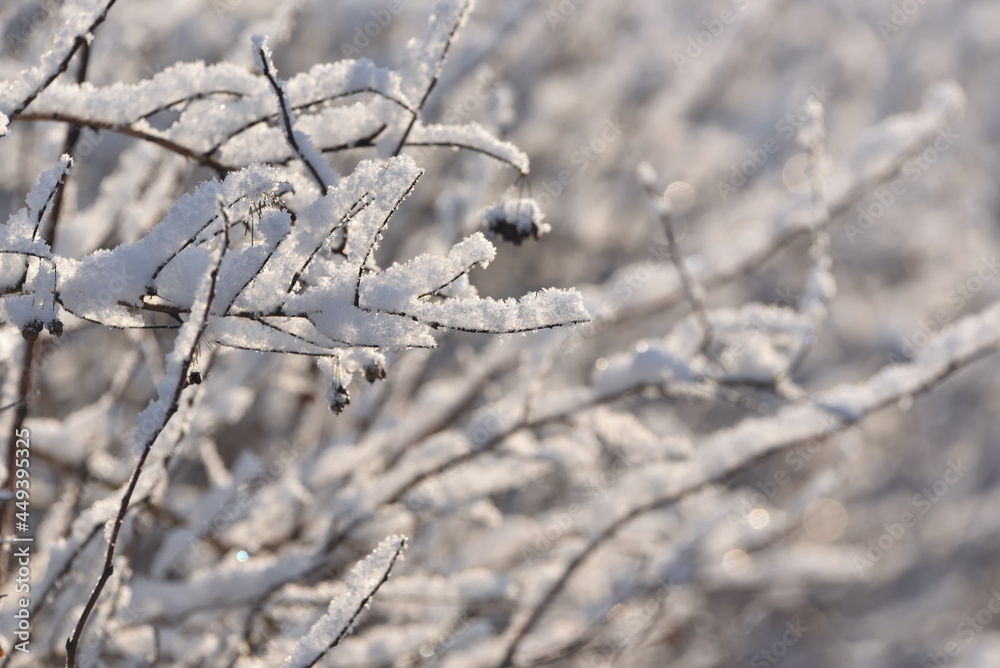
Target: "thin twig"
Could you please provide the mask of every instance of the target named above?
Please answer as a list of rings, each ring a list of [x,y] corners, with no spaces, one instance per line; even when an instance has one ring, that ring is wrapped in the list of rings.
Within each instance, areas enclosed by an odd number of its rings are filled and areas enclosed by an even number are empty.
[[[735,461],[691,485],[685,486],[635,507],[618,518],[601,531],[568,563],[559,577],[534,607],[526,620],[513,635],[499,667],[506,668],[514,665],[513,658],[521,643],[555,601],[573,575],[596,549],[634,520],[650,512],[661,509],[712,485],[724,482],[764,461],[775,454],[805,443],[814,442],[822,443],[869,416],[890,406],[897,405],[901,398],[927,392],[956,371],[1000,349],[1000,334],[973,346],[964,354],[954,358],[932,371],[913,387],[900,387],[893,393],[851,415],[827,408],[835,417],[833,421],[822,426],[819,432],[769,444],[749,459]],[[858,386],[867,387],[870,382],[861,382]]]
[[[370,604],[374,596],[378,591],[388,580],[391,572],[397,560],[401,555],[406,546],[407,538],[401,538],[381,578],[359,603],[354,612],[344,625],[340,629],[337,635],[320,654],[307,664],[307,668],[312,668],[332,649],[337,646],[342,639],[348,635],[362,613]]]
[[[424,172],[420,170],[410,183],[405,192],[401,193],[386,214],[372,238],[365,255],[358,268],[358,274],[355,286],[355,293],[353,303],[355,307],[361,308],[360,301],[361,285],[365,267],[372,256],[379,239],[387,225],[389,220],[402,202],[413,190],[419,177]]]
[[[102,574],[88,600],[73,632],[66,643],[67,658],[66,663],[67,668],[75,668],[78,645],[88,620],[96,605],[97,601],[114,571],[113,561],[116,544],[133,494],[145,463],[157,438],[179,407],[181,393],[187,385],[188,373],[207,326],[215,294],[220,267],[228,249],[228,234],[223,240],[222,248],[209,274],[209,288],[205,306],[196,323],[197,331],[192,343],[183,354],[180,371],[164,414],[154,429],[145,438],[140,456],[123,497],[111,531]],[[226,213],[222,208],[222,216]]]
[[[7,114],[8,120],[12,122],[19,117],[26,108],[59,76],[66,71],[70,62],[77,51],[89,45],[87,37],[93,33],[100,24],[104,22],[108,12],[117,0],[109,0],[106,5],[83,34],[77,35],[71,47],[55,70],[49,73],[43,83],[28,95],[17,107]]]
[[[34,113],[30,112],[22,115],[19,121],[40,121],[65,122],[79,125],[97,131],[108,131],[152,143],[192,161],[201,166],[211,169],[221,175],[231,171],[235,171],[239,167],[231,165],[226,165],[208,155],[204,155],[174,141],[154,130],[148,129],[140,129],[127,125],[91,119],[60,112],[44,113]]]
[[[929,128],[896,154],[894,158],[882,164],[870,173],[856,179],[837,196],[828,199],[829,214],[825,221],[819,220],[813,215],[805,220],[797,220],[781,226],[765,248],[740,249],[737,260],[727,262],[719,268],[711,267],[702,272],[702,285],[707,289],[713,289],[745,276],[760,267],[803,236],[810,234],[816,227],[824,227],[847,211],[865,196],[873,188],[885,182],[900,172],[908,162],[925,150],[938,135],[938,130],[944,126],[943,120]],[[672,290],[665,293],[651,296],[621,308],[606,316],[601,323],[606,327],[658,312],[684,298],[683,291]]]
[[[435,88],[438,82],[450,49],[454,42],[459,28],[469,10],[467,1],[458,19],[454,24],[440,56],[429,84],[416,108],[410,112],[410,119],[403,133],[395,150],[392,155],[398,156],[405,144],[408,137],[429,97]]]
[[[678,273],[685,294],[698,321],[702,328],[702,338],[699,349],[706,352],[713,339],[712,327],[707,314],[705,303],[705,290],[690,272],[684,259],[681,254],[674,230],[674,207],[665,194],[658,193],[656,187],[656,175],[649,163],[644,163],[640,168],[640,175],[651,206],[661,222],[667,239],[670,258]]]
[[[257,46],[258,66],[262,73],[267,79],[278,101],[278,109],[282,127],[288,144],[305,166],[317,184],[321,193],[325,193],[330,185],[321,177],[319,169],[304,153],[295,135],[294,124],[294,113],[285,94],[283,85],[277,80],[270,54],[265,42],[261,41]]]
[[[315,99],[292,106],[293,111],[304,111],[316,106],[342,98],[365,93],[370,93],[378,96],[400,107],[407,112],[413,113],[413,109],[404,101],[395,98],[373,88],[363,87],[357,89]],[[269,121],[274,115],[264,115],[247,122],[229,133],[220,141],[207,150],[204,155],[211,155],[234,138],[258,125]]]
[[[14,472],[14,463],[16,447],[16,435],[22,427],[27,415],[28,405],[27,399],[34,394],[31,388],[33,362],[36,350],[37,339],[24,341],[20,369],[20,376],[18,386],[18,398],[14,403],[16,409],[12,428],[7,444],[7,465],[8,477],[6,481],[6,488],[13,492],[15,483]],[[42,230],[42,239],[50,249],[54,247],[55,237],[62,211],[63,197],[69,177],[68,169],[63,178],[58,180],[53,191],[38,214],[35,226],[35,235],[39,231],[45,212],[51,203],[51,219],[49,225]],[[80,136],[80,126],[71,124],[68,129],[61,156],[72,156]],[[84,44],[80,52],[80,61],[76,74],[76,80],[78,84],[85,80],[89,63],[90,49],[89,44]],[[5,581],[8,574],[10,547],[5,542],[0,560],[1,581]],[[10,507],[6,501],[0,507],[0,536],[7,523]],[[26,273],[21,282],[26,278]]]
[[[404,146],[421,146],[435,148],[447,148],[467,150],[476,153],[487,156],[513,168],[519,173],[520,177],[524,177],[528,175],[521,167],[507,159],[485,148],[470,145],[459,142],[453,142],[429,140],[425,141],[406,142]]]
[[[37,389],[31,392],[28,396],[19,398],[7,404],[0,407],[0,412],[5,411],[18,406],[22,404],[35,395],[39,392]]]
[[[817,223],[812,229],[812,241],[809,251],[811,263],[807,280],[812,280],[820,290],[820,303],[806,303],[810,296],[805,293],[797,309],[808,312],[810,318],[809,334],[815,340],[828,312],[827,295],[823,289],[822,282],[826,278],[833,281],[829,234],[822,228],[831,220],[823,173],[823,164],[825,160],[825,127],[823,106],[818,101],[812,100],[808,107],[811,122],[800,130],[798,142],[807,149],[809,154],[808,177],[815,217]],[[804,361],[813,345],[807,337],[791,357],[784,372],[779,378],[790,384],[790,377]]]

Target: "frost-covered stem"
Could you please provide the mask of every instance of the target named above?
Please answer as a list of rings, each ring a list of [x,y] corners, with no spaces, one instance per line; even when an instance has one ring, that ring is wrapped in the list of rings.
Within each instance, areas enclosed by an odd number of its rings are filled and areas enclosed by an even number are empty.
[[[832,262],[832,258],[830,254],[830,241],[829,234],[821,230],[813,231],[813,241],[810,247],[809,252],[812,262],[809,274],[826,274],[833,278],[830,269]],[[808,341],[803,341],[789,361],[782,377],[788,379],[802,364],[813,346]],[[809,332],[812,336],[818,336],[820,328],[825,320],[829,305],[824,301],[816,306],[821,312],[820,316],[812,319],[810,323]]]
[[[20,121],[49,121],[73,123],[97,131],[108,131],[152,143],[192,161],[201,166],[209,168],[222,175],[228,172],[233,171],[234,167],[225,165],[207,155],[203,155],[158,134],[129,126],[115,124],[89,119],[63,112],[49,113],[36,113],[28,112],[21,116]]]
[[[398,503],[419,484],[433,476],[440,475],[483,454],[490,452],[507,438],[523,429],[531,429],[564,419],[578,412],[602,403],[610,402],[649,386],[642,385],[605,395],[592,395],[588,400],[546,415],[532,417],[530,421],[518,420],[494,434],[475,449],[466,451],[430,469],[416,473],[400,485],[383,501],[379,504],[379,508]],[[302,573],[286,581],[277,583],[258,596],[251,607],[244,622],[243,635],[244,641],[249,642],[253,618],[257,616],[272,596],[287,584],[308,577],[315,577],[330,565],[322,556],[332,553],[357,529],[370,519],[369,515],[362,512],[347,520],[342,527],[329,535],[314,565]],[[690,397],[690,392],[680,392],[679,396]],[[434,434],[427,433],[424,439]]]
[[[57,195],[61,190],[66,174],[72,163],[71,158],[64,153],[60,159],[56,169],[62,173],[51,185],[51,189],[47,193],[41,206],[35,211],[33,232],[31,236],[32,240],[37,240],[42,223],[47,213],[52,210]],[[44,262],[52,262],[54,267],[54,259],[38,253],[24,250],[16,251],[0,251],[4,253],[12,253],[24,256],[25,260],[23,271],[18,282],[9,292],[21,292],[27,279],[30,266],[28,258],[35,257]],[[45,240],[51,249],[51,240],[47,238]]]
[[[355,285],[355,291],[353,305],[357,308],[361,308],[360,299],[361,286],[366,266],[371,258],[374,252],[380,238],[390,218],[403,201],[414,190],[417,180],[413,180],[405,191],[399,194],[391,209],[387,211],[377,231],[372,237],[370,244],[358,268],[358,273]]]
[[[800,130],[798,140],[809,152],[808,176],[813,205],[813,213],[816,223],[812,229],[812,241],[809,251],[811,263],[799,311],[805,310],[810,316],[810,334],[816,337],[827,317],[830,300],[835,289],[829,234],[822,229],[830,220],[830,213],[823,174],[823,165],[825,158],[825,130],[824,109],[819,101],[811,100],[808,106],[811,122]],[[804,340],[790,360],[781,377],[790,383],[790,377],[804,361],[813,345]]]
[[[668,243],[668,252],[680,278],[685,295],[702,329],[702,339],[700,343],[700,350],[707,350],[712,341],[713,335],[704,300],[705,290],[690,272],[681,254],[674,230],[674,214],[672,204],[667,197],[656,192],[655,175],[647,173],[642,180],[652,208],[662,224]],[[642,171],[650,172],[651,168]]]
[[[178,435],[173,439],[169,450],[163,459],[162,471],[163,475],[168,477],[168,469],[178,447],[188,434],[189,421],[184,421]],[[213,366],[216,359],[216,349],[211,349],[207,355],[207,360],[203,360],[203,364],[199,363],[199,369],[205,378]],[[192,408],[197,405],[200,397],[199,393],[204,392],[204,383],[192,393],[190,399],[185,407],[185,412],[190,415]],[[137,501],[137,507],[154,507],[153,496],[155,492],[155,485],[142,498]]]
[[[43,238],[50,249],[54,249],[57,229],[61,216],[63,199],[66,189],[66,182],[70,177],[68,171],[62,180],[62,186],[56,189],[49,225],[43,232]],[[61,155],[73,157],[81,132],[81,125],[72,122],[69,126]],[[80,50],[80,60],[76,75],[77,85],[85,82],[91,49],[89,44],[85,44]]]
[[[487,149],[457,142],[436,141],[418,141],[416,142],[406,143],[405,146],[418,146],[460,149],[469,151],[489,157],[499,161],[515,169],[522,177],[527,176],[527,172],[523,168],[506,158]]]
[[[339,219],[330,230],[327,237],[344,228],[352,218],[366,208],[370,201],[363,197],[353,203],[350,211]],[[310,252],[293,275],[286,290],[286,294],[291,294],[299,282],[301,276],[307,269],[310,264],[321,250],[323,245],[319,245]],[[336,253],[343,254],[346,243],[346,236],[344,236],[333,250]],[[254,277],[251,277],[238,294],[242,294]],[[274,251],[272,250],[267,257],[270,258]]]
[[[230,202],[221,202],[220,214],[211,217],[193,234],[186,239],[179,247],[157,266],[152,275],[152,280],[155,280],[169,263],[173,261],[179,254],[194,244],[200,235],[214,223],[218,218],[222,217],[225,223],[222,229],[222,234],[228,235],[229,231],[228,216],[225,212],[226,208],[231,207],[247,197],[242,195]],[[153,307],[149,310],[155,310]]]
[[[147,120],[155,115],[168,110],[176,106],[192,102],[198,100],[206,99],[214,95],[232,95],[236,100],[240,100],[245,97],[242,92],[220,88],[215,90],[201,92],[174,99],[159,106],[143,113],[137,120]]]
[[[458,466],[492,450],[510,436],[524,429],[533,429],[565,419],[588,408],[613,401],[629,394],[646,388],[646,385],[626,388],[619,392],[600,395],[595,393],[587,399],[556,411],[533,417],[518,419],[494,433],[476,448],[465,451],[429,469],[416,473],[396,488],[381,505],[386,506],[401,502],[407,493],[424,481],[436,475],[440,475]],[[363,515],[359,515],[328,539],[324,547],[323,553],[331,553],[358,526],[367,518]]]
[[[370,589],[362,600],[357,606],[353,613],[334,638],[322,652],[306,665],[306,668],[312,668],[332,649],[337,646],[342,639],[351,632],[360,616],[369,605],[377,592],[388,580],[391,572],[397,560],[401,555],[406,546],[407,538],[402,538],[393,553],[379,581]]]
[[[397,503],[411,490],[428,478],[438,475],[491,450],[508,437],[522,429],[537,427],[564,418],[574,412],[590,406],[599,401],[610,401],[619,396],[595,398],[593,403],[588,402],[557,413],[534,419],[530,422],[519,420],[492,435],[483,443],[476,448],[462,453],[428,470],[416,473],[403,483],[381,503],[380,507]],[[244,629],[244,637],[248,636],[251,621],[262,608],[270,597],[289,582],[317,574],[327,566],[326,560],[321,556],[331,553],[355,530],[366,522],[370,517],[364,513],[359,513],[345,522],[339,530],[333,530],[326,539],[315,564],[305,572],[288,581],[275,584],[260,596],[250,611]]]
[[[292,110],[296,112],[344,98],[362,94],[372,94],[384,99],[409,113],[414,113],[413,109],[404,101],[388,95],[383,92],[371,87],[360,87],[334,95],[330,95],[315,99],[292,106]],[[268,121],[271,116],[264,115],[246,123],[228,134],[204,153],[207,157],[218,150],[225,144],[241,134],[260,124]],[[379,130],[380,134],[385,128],[385,124]]]
[[[61,186],[64,182],[65,176],[56,182],[48,193],[44,204],[36,213],[32,235],[32,239],[35,240],[39,238],[39,232],[46,214],[51,210],[55,209],[56,202],[61,202],[59,195],[62,189]],[[51,239],[47,238],[52,235],[45,235],[45,240],[51,248]]]
[[[318,167],[309,160],[301,148],[295,135],[293,119],[293,113],[283,87],[276,77],[272,60],[263,40],[257,43],[257,64],[262,73],[268,81],[277,99],[279,116],[286,140],[296,155],[303,163],[318,186],[321,193],[325,193],[330,184],[327,184],[321,176]]]
[[[87,622],[96,605],[99,598],[114,571],[113,561],[116,544],[133,494],[145,463],[157,438],[179,407],[181,394],[186,386],[188,373],[202,337],[208,325],[209,316],[215,295],[219,271],[228,247],[228,234],[223,239],[222,249],[209,274],[209,288],[204,307],[196,322],[197,331],[190,345],[184,353],[168,405],[164,407],[164,413],[155,426],[145,438],[139,459],[134,469],[121,502],[111,530],[102,573],[89,598],[71,636],[66,643],[67,658],[66,663],[67,668],[75,668],[77,649]],[[191,319],[196,316],[192,312]]]
[[[403,311],[385,310],[386,314],[408,318],[432,328],[460,332],[478,334],[518,334],[553,329],[590,322],[589,318],[574,319],[552,324],[490,329],[457,326],[443,322],[421,318]],[[373,313],[372,309],[357,304],[357,307],[366,312]]]
[[[1000,312],[1000,303],[996,303],[985,313],[965,319],[938,337],[926,348],[926,352],[954,354],[942,363],[924,362],[919,356],[916,362],[900,367],[902,371],[922,372],[914,381],[898,383],[895,390],[856,408],[853,414],[838,411],[833,407],[826,408],[833,417],[832,422],[817,423],[811,433],[788,438],[780,423],[781,416],[764,418],[774,424],[773,440],[757,445],[748,457],[738,459],[692,483],[641,504],[619,517],[598,533],[566,566],[560,576],[532,609],[525,622],[513,633],[500,666],[506,668],[513,665],[513,657],[524,638],[534,628],[562,591],[572,576],[595,550],[610,539],[633,520],[646,514],[669,506],[711,485],[724,482],[776,454],[806,443],[822,443],[880,410],[897,404],[901,399],[929,391],[957,370],[1000,350],[1000,329],[981,336],[956,353],[952,351],[963,347],[958,325],[974,326],[976,319],[995,319]],[[855,384],[860,395],[876,380],[881,380],[882,371],[868,380]]]
[[[65,72],[70,62],[77,51],[88,45],[88,38],[106,18],[108,12],[117,0],[109,0],[104,8],[96,17],[84,33],[76,36],[72,46],[61,61],[56,69],[48,73],[42,84],[29,94],[20,104],[7,114],[9,122],[13,122],[58,76]]]
[[[23,341],[23,345],[15,413],[13,423],[7,444],[7,467],[8,475],[5,487],[13,494],[15,481],[14,474],[15,467],[16,435],[21,429],[26,418],[28,407],[27,399],[32,393],[31,386],[33,361],[36,350],[37,339]],[[42,237],[49,248],[53,248],[56,233],[61,214],[66,182],[69,177],[68,171],[56,184],[53,192],[48,199],[51,204],[50,224],[42,231]],[[72,156],[80,135],[80,127],[72,123],[68,129],[61,156]],[[89,62],[90,46],[85,43],[80,51],[80,61],[76,76],[77,84],[82,83],[85,79]],[[0,581],[5,581],[8,573],[10,550],[10,545],[5,542],[0,562]],[[5,501],[0,507],[0,536],[7,523],[10,508]],[[50,207],[44,206],[38,214],[35,230],[37,234],[45,212]]]
[[[398,156],[405,144],[423,108],[438,82],[450,49],[455,40],[458,30],[462,23],[467,9],[467,5],[453,26],[436,65],[431,80],[420,101],[416,108],[410,112],[410,119],[403,133],[395,150],[392,155]]]
[[[801,225],[781,227],[764,250],[743,250],[739,259],[720,269],[709,267],[702,273],[702,285],[707,289],[717,288],[752,272],[767,262],[781,251],[818,227],[824,227],[831,221],[848,211],[873,189],[899,173],[908,162],[919,155],[934,141],[944,124],[944,120],[939,124],[934,124],[878,169],[855,180],[835,198],[828,200],[828,217],[824,222],[812,216]],[[606,327],[654,313],[678,302],[684,296],[682,290],[657,296],[631,306],[627,306],[607,315],[603,321]]]

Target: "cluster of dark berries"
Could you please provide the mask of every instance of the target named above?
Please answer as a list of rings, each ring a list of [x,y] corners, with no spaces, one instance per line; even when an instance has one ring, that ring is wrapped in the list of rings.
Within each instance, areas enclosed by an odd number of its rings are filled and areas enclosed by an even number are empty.
[[[528,238],[538,239],[542,235],[550,231],[551,227],[542,221],[544,216],[535,200],[530,198],[513,198],[503,200],[485,210],[483,214],[487,228],[493,236],[497,236],[506,241],[519,245]]]
[[[22,337],[29,341],[36,341],[43,328],[48,330],[50,334],[57,337],[61,337],[64,330],[64,326],[61,320],[57,318],[45,323],[36,319],[31,321],[24,326],[21,330]]]
[[[344,411],[350,403],[350,396],[346,387],[341,382],[335,382],[331,387],[327,394],[331,411],[338,415]]]

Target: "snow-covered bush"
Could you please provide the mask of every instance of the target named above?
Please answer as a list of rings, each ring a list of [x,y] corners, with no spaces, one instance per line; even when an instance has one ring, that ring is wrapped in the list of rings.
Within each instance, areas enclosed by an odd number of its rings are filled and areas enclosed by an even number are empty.
[[[924,67],[902,91],[878,92],[896,65],[926,46],[894,33],[934,27],[857,3],[534,3],[443,0],[360,2],[9,0],[0,12],[0,298],[4,432],[0,644],[10,665],[330,666],[739,665],[921,665],[946,649],[981,583],[973,576],[939,591],[955,615],[903,624],[913,583],[972,544],[947,526],[995,493],[982,420],[954,421],[942,381],[967,366],[974,401],[991,396],[1000,334],[995,227],[981,222],[996,193],[964,136],[989,138],[977,68]],[[975,39],[944,41],[943,52],[996,49],[971,26],[1000,21],[986,4],[945,3]],[[984,630],[962,644],[963,660],[989,662],[1000,642]],[[974,533],[989,546],[999,533],[984,519]],[[886,594],[853,615],[862,591]],[[834,24],[845,44],[818,48]]]

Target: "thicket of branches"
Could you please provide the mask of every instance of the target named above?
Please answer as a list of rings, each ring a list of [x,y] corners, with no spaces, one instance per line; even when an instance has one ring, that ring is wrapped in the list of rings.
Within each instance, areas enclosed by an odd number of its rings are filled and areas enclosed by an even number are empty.
[[[974,430],[939,448],[916,497],[870,453],[904,433],[902,412],[965,367],[988,365],[1000,342],[1000,302],[991,300],[989,253],[946,298],[956,307],[917,312],[935,323],[900,341],[887,330],[863,353],[854,331],[889,308],[865,306],[858,238],[892,257],[887,221],[911,215],[914,236],[936,224],[963,235],[962,214],[929,223],[906,205],[954,155],[968,94],[956,80],[938,77],[904,109],[843,117],[825,84],[810,82],[785,116],[747,107],[764,125],[730,119],[755,95],[739,87],[796,40],[782,35],[789,13],[809,11],[778,1],[734,8],[671,52],[652,29],[601,66],[571,45],[616,20],[661,23],[680,17],[652,2],[626,9],[562,3],[486,4],[476,21],[469,0],[439,0],[431,6],[251,2],[177,3],[158,26],[147,21],[163,3],[69,0],[61,5],[23,0],[0,7],[0,210],[10,209],[0,230],[5,485],[0,510],[4,570],[0,633],[5,665],[349,666],[772,665],[791,655],[808,665],[909,665],[945,649],[950,616],[917,646],[900,624],[878,629],[880,648],[860,648],[845,614],[852,591],[874,588],[899,603],[912,594],[904,582],[950,562],[917,549],[971,549],[963,539],[923,538],[923,508],[960,502],[976,458],[986,491],[991,477]],[[717,129],[742,123],[752,143],[729,165],[720,147],[742,144]],[[18,589],[18,537],[31,537],[29,589]],[[581,120],[586,141],[551,132],[561,116]],[[317,24],[344,20],[337,45],[315,37]],[[881,493],[904,502],[862,519]],[[24,451],[30,451],[30,486],[16,483]],[[997,232],[974,227],[980,256]],[[990,655],[981,634],[962,658]],[[1000,535],[989,522],[977,528],[984,546]],[[632,29],[616,23],[610,33],[619,46]],[[890,300],[914,299],[899,288],[881,286]],[[602,98],[576,109],[578,95]]]

